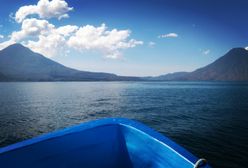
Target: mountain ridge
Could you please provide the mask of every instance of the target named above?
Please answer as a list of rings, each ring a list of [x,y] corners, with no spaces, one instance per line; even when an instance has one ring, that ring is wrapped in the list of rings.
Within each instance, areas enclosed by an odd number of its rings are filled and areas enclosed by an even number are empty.
[[[67,67],[50,59],[49,59],[42,55],[34,52],[28,48],[20,44],[13,44],[0,51],[0,81],[142,81],[140,80],[147,81],[248,81],[248,51],[243,48],[234,48],[229,51],[224,55],[218,59],[211,63],[203,67],[191,72],[176,72],[158,76],[154,77],[143,77],[121,76],[112,73],[96,72],[82,71]]]
[[[205,80],[226,81],[244,81],[248,80],[248,51],[243,48],[233,48],[224,55],[212,63],[204,67],[198,69],[192,72],[186,76],[187,81],[188,80]]]
[[[157,77],[153,78],[155,80],[162,78],[164,80],[171,80],[198,81],[248,81],[248,52],[246,49],[242,48],[233,48],[224,55],[213,62],[203,67],[196,69],[195,71],[189,72],[170,73],[165,75],[161,75]],[[177,75],[180,74],[180,76]]]
[[[4,49],[0,51],[0,72],[2,75],[4,80],[6,76],[13,81],[105,81],[128,80],[139,80],[139,77],[133,77],[119,76],[114,74],[101,72],[96,72],[82,71],[70,68],[63,65],[45,57],[43,55],[34,52],[28,48],[25,47],[20,44],[13,44]]]

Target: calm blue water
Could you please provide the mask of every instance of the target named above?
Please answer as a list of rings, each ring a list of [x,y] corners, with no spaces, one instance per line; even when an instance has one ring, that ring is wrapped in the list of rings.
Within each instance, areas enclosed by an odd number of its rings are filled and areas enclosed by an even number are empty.
[[[0,83],[0,146],[4,146],[42,134],[86,121],[107,117],[125,117],[137,120],[146,124],[174,140],[197,156],[207,158],[210,163],[214,167],[223,167],[227,168],[242,167],[247,167],[248,147],[248,83],[200,82],[56,82],[41,82],[33,83]]]

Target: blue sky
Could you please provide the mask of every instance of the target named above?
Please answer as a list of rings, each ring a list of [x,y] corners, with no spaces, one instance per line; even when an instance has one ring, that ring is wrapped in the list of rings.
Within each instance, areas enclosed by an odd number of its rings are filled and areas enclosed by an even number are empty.
[[[248,24],[247,20],[248,12],[247,8],[248,1],[242,0],[221,0],[217,1],[211,0],[206,1],[192,0],[182,1],[184,0],[138,0],[134,1],[130,0],[121,1],[115,0],[100,1],[94,0],[29,0],[22,1],[16,0],[0,0],[1,5],[0,16],[0,48],[3,48],[12,43],[19,42],[37,52],[41,53],[46,56],[67,66],[83,70],[109,72],[124,75],[144,76],[165,74],[166,73],[180,71],[190,71],[210,63],[226,53],[230,49],[236,47],[248,47]]]

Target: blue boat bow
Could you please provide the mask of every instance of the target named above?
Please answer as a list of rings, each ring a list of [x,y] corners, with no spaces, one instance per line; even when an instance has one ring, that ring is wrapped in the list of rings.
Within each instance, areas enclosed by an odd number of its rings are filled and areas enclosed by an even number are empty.
[[[206,163],[204,159],[200,160],[189,152],[166,137],[142,124],[132,120],[120,118],[109,118],[89,122],[44,135],[8,146],[0,149],[0,167],[3,168],[75,168],[83,167],[81,168],[194,168],[198,167],[205,168],[211,167]]]

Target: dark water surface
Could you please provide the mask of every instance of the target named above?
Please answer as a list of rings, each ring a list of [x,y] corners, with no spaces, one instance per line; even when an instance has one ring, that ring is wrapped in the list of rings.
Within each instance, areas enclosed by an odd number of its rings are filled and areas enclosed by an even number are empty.
[[[87,121],[107,117],[124,117],[137,120],[146,124],[177,142],[179,144],[184,147],[197,156],[206,158],[213,167],[233,168],[236,167],[248,167],[248,83],[214,82],[58,82],[16,83],[0,83],[0,145],[1,147],[45,133],[56,130]]]

